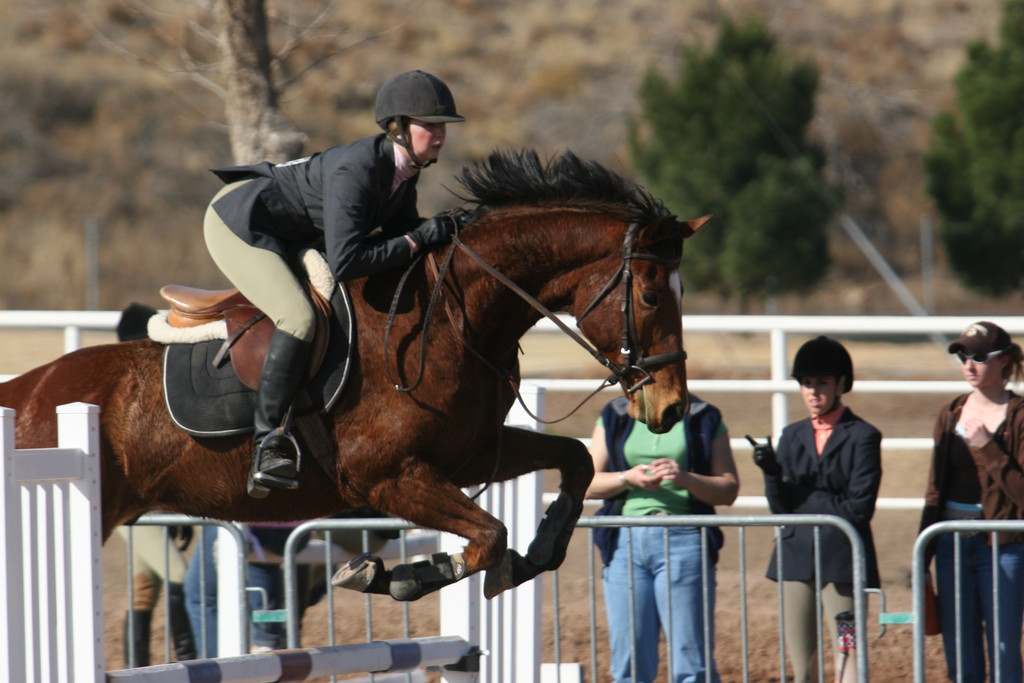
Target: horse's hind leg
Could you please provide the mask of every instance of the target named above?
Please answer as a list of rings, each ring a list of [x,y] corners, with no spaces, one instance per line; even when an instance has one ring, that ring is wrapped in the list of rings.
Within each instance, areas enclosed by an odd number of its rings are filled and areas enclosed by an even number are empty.
[[[480,508],[460,489],[451,483],[426,462],[418,461],[399,477],[381,480],[367,495],[367,503],[376,509],[424,527],[452,533],[470,539],[462,554],[450,555],[436,552],[430,561],[399,565],[388,572],[379,559],[367,555],[356,558],[338,572],[333,579],[333,584],[365,592],[389,594],[397,600],[414,600],[469,575],[501,564],[507,547],[507,530],[501,522]]]
[[[561,475],[560,492],[555,501],[549,506],[525,557],[513,550],[508,550],[501,566],[487,572],[484,588],[485,597],[491,598],[503,591],[532,579],[544,571],[557,569],[563,562],[576,524],[582,512],[585,493],[593,477],[593,463],[585,447],[576,439],[547,435],[506,426],[501,433],[501,457],[496,480],[506,480],[540,469],[559,468]]]

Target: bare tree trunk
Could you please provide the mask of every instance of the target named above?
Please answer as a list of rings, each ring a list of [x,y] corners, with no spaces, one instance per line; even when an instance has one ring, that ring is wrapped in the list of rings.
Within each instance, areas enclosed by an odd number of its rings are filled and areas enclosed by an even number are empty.
[[[277,91],[272,79],[265,0],[219,0],[218,9],[222,33],[221,44],[227,88],[225,109],[234,161],[240,165],[265,161],[280,162],[300,156],[307,138],[278,108]]]

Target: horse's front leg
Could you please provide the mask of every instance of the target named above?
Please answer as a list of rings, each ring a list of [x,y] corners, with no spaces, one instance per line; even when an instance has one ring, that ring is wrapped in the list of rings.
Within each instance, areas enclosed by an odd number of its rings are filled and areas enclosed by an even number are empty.
[[[380,481],[367,495],[367,504],[376,509],[420,526],[459,535],[469,541],[460,554],[435,553],[430,561],[395,566],[391,571],[385,570],[381,559],[365,554],[355,558],[337,572],[332,580],[334,585],[366,592],[388,594],[398,600],[414,600],[479,571],[498,566],[506,554],[508,533],[506,527],[497,519],[472,502],[466,494],[430,465],[422,461],[413,461],[400,476]]]
[[[525,557],[509,548],[501,565],[487,572],[484,588],[485,597],[489,598],[534,578],[542,572],[557,569],[564,561],[570,540],[582,511],[585,493],[594,475],[593,462],[584,445],[577,439],[550,435],[506,426],[500,433],[501,444],[497,447],[498,459],[495,480],[504,481],[533,471],[557,468],[561,473],[560,492],[555,501],[549,506]]]

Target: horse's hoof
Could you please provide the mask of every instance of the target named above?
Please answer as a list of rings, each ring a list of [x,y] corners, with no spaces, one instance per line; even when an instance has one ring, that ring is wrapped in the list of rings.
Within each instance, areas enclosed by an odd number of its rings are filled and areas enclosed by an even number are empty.
[[[332,578],[332,585],[367,593],[387,593],[387,587],[390,573],[384,570],[383,562],[380,558],[364,553],[353,558],[337,571]]]
[[[457,581],[465,576],[465,563],[461,553],[449,556],[446,552],[433,553],[431,560],[396,566],[393,570],[389,593],[395,600],[404,601],[416,600],[425,595]]]
[[[513,579],[513,554],[516,552],[510,549],[506,551],[501,564],[496,567],[487,570],[485,574],[484,587],[483,587],[485,598],[491,599],[503,592],[516,586]]]

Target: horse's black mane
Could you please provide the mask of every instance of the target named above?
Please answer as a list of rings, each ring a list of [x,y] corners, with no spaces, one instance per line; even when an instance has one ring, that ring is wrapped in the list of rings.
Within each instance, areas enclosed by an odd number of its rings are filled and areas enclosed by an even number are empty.
[[[523,205],[555,205],[587,208],[619,216],[625,219],[649,221],[670,213],[663,204],[645,189],[627,180],[596,162],[582,160],[569,150],[545,163],[539,157],[536,151],[525,149],[517,152],[497,150],[486,159],[464,168],[457,180],[469,192],[469,196],[459,196],[465,201],[478,204],[482,213],[503,207]]]

